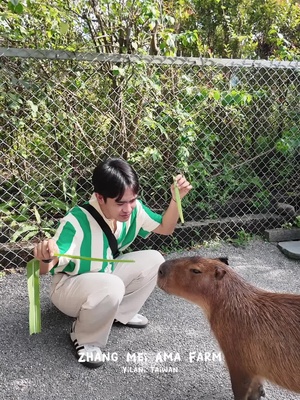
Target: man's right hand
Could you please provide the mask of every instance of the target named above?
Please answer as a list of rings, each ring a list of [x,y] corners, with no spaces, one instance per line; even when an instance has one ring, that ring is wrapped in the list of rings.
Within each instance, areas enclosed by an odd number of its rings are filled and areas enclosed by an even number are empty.
[[[51,239],[47,240],[45,240],[39,243],[35,246],[33,251],[35,259],[39,260],[40,262],[40,272],[41,274],[45,274],[51,270],[57,263],[58,261],[58,257],[54,256],[54,254],[59,252],[58,248],[56,244],[55,240]]]

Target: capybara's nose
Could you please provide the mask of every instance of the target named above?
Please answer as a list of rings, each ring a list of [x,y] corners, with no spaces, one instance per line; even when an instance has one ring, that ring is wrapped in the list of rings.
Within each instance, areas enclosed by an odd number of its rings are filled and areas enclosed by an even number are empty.
[[[163,278],[167,275],[168,271],[170,268],[170,262],[166,261],[165,262],[161,264],[159,268],[158,273],[159,278]]]

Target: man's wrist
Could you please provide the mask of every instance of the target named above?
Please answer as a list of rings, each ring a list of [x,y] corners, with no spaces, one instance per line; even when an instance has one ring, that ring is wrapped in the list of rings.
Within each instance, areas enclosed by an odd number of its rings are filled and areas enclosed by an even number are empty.
[[[178,202],[172,197],[172,199],[170,200],[172,200],[176,203]]]

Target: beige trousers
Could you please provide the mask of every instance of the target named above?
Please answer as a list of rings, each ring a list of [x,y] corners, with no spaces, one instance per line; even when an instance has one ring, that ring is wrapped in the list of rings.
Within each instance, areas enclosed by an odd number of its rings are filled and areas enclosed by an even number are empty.
[[[135,260],[135,263],[116,263],[115,270],[111,273],[105,273],[93,272],[72,276],[60,273],[53,277],[50,294],[52,302],[60,311],[69,316],[77,318],[75,326],[75,335],[79,344],[95,344],[102,348],[106,345],[114,319],[126,324],[140,309],[155,287],[158,269],[164,258],[157,250],[145,250],[125,254],[118,258]]]

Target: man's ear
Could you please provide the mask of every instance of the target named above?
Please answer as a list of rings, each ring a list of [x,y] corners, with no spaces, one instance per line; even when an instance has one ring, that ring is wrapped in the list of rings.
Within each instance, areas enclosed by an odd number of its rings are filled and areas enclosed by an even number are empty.
[[[216,260],[218,260],[227,265],[229,265],[228,257],[219,257],[221,258],[216,258]]]
[[[100,204],[104,204],[105,203],[104,198],[101,194],[97,193],[95,193],[97,199]]]

